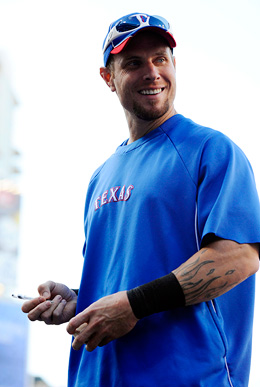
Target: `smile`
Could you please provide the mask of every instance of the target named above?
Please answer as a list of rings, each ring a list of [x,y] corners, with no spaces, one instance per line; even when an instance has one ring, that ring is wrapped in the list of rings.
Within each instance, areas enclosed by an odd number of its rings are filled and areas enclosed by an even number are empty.
[[[164,90],[163,88],[159,88],[157,89],[141,90],[139,93],[143,95],[156,95],[160,93]]]

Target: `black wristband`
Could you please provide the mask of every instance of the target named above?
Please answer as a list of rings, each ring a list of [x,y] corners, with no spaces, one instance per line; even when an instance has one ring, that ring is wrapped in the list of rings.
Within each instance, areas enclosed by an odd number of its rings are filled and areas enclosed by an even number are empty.
[[[172,309],[179,307],[185,306],[185,297],[182,289],[175,275],[171,271],[171,273],[167,275],[155,280],[127,291],[127,295],[134,314],[138,319],[148,316],[152,314]]]

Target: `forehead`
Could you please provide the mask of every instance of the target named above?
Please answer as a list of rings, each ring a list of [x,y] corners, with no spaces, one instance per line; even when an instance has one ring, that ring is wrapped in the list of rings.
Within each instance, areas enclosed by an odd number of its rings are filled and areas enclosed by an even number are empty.
[[[169,46],[167,41],[159,34],[151,31],[144,31],[138,33],[132,37],[127,45],[121,53],[114,55],[115,58],[119,59],[119,60],[129,56],[142,56],[151,55],[156,52],[169,52],[171,55],[171,50]]]

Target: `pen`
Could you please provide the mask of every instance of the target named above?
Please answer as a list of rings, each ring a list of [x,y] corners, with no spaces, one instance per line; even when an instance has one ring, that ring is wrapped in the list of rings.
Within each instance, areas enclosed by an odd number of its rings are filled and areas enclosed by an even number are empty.
[[[32,300],[33,298],[33,297],[30,297],[23,295],[19,294],[15,295],[17,294],[12,294],[12,297],[17,298],[23,300]],[[53,303],[53,300],[47,300],[45,301],[51,301],[49,302]],[[34,297],[35,298],[36,298],[38,297]]]
[[[34,298],[30,297],[23,295],[17,294],[19,295],[12,294],[12,297],[25,300],[31,300]]]

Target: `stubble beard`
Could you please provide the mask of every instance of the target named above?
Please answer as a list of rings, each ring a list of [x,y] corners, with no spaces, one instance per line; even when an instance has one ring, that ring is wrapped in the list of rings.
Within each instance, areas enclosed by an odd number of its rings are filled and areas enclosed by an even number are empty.
[[[163,116],[163,115],[167,113],[170,107],[168,99],[160,109],[153,108],[153,106],[152,106],[148,109],[143,107],[141,104],[137,103],[134,100],[133,107],[133,111],[136,116],[137,117],[145,121],[152,121],[157,119]]]

